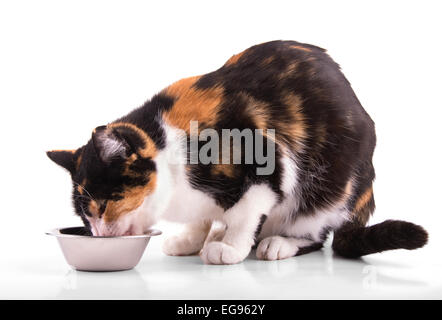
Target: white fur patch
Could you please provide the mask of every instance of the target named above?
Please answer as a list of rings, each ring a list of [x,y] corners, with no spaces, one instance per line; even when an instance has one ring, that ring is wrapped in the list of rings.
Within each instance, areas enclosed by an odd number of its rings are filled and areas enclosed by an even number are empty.
[[[207,244],[200,255],[202,260],[207,264],[235,264],[243,261],[245,257],[243,255],[238,249],[230,245],[223,242],[218,241],[214,241]]]
[[[256,251],[256,255],[258,259],[267,260],[277,260],[284,259],[295,256],[299,249],[303,247],[307,247],[313,243],[312,241],[304,239],[300,239],[277,236],[273,236],[265,238],[261,241],[258,246]]]
[[[183,223],[188,223],[206,220],[212,220],[217,219],[223,214],[224,210],[216,204],[215,200],[207,194],[199,190],[194,189],[190,184],[185,167],[187,157],[185,148],[186,140],[185,132],[181,130],[165,125],[164,128],[166,132],[167,140],[167,145],[166,150],[162,151],[163,157],[157,160],[157,163],[163,162],[164,172],[168,172],[170,182],[168,189],[161,192],[162,194],[169,193],[169,197],[166,208],[162,214],[162,218],[169,221]],[[161,179],[161,172],[158,172],[158,178]]]
[[[283,202],[283,203],[274,208],[263,226],[259,239],[262,239],[274,235],[284,235],[290,237],[294,237],[301,238],[306,237],[318,242],[322,241],[321,237],[325,229],[336,229],[349,219],[349,214],[347,209],[340,203],[323,210],[319,210],[312,214],[307,216],[297,216],[295,220],[290,221],[288,218],[293,212],[294,208],[287,202]]]
[[[222,241],[218,241],[208,242],[202,250],[201,257],[205,263],[212,264],[228,264],[237,263],[243,260],[249,253],[251,248],[254,243],[254,235],[262,215],[267,215],[275,204],[277,199],[276,194],[265,184],[251,186],[236,204],[222,215],[222,220],[226,225],[226,229]]]
[[[211,228],[212,223],[209,221],[200,222],[187,224],[183,232],[179,235],[170,237],[165,240],[163,244],[163,252],[169,255],[189,255],[197,253],[202,249],[207,236]]]
[[[283,169],[282,178],[281,188],[287,197],[288,196],[293,195],[297,181],[297,167],[295,162],[294,157],[291,152],[283,148],[282,153],[285,154],[281,157],[280,162]]]
[[[285,199],[280,203],[272,209],[267,219],[262,227],[261,232],[258,239],[262,239],[274,235],[280,235],[282,229],[284,225],[291,223],[290,218],[291,214],[297,210],[297,204],[298,202],[295,193],[291,195],[287,195]]]
[[[108,161],[113,158],[117,156],[123,156],[127,150],[122,142],[112,135],[105,135],[101,137],[100,138],[100,156],[104,161]]]
[[[325,229],[335,229],[342,225],[342,223],[349,219],[349,215],[348,211],[340,206],[337,207],[332,207],[328,209],[318,211],[314,214],[310,216],[297,217],[293,225],[286,226],[283,228],[284,234],[297,237],[311,237],[314,241],[321,242],[321,236]]]
[[[173,256],[180,256],[191,255],[197,253],[202,249],[204,242],[204,237],[203,240],[197,239],[192,236],[188,235],[174,235],[176,236],[169,237],[164,241],[162,249],[165,254]]]

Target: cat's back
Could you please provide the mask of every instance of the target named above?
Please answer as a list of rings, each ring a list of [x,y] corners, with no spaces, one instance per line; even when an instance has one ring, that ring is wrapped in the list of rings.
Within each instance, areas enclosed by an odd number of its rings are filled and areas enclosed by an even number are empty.
[[[179,109],[185,108],[187,112],[195,112],[192,108],[192,104],[199,105],[204,103],[210,105],[208,115],[217,115],[221,109],[237,113],[253,104],[263,106],[273,116],[277,113],[283,111],[289,102],[294,100],[302,102],[302,110],[311,118],[318,114],[325,114],[352,109],[352,112],[362,117],[367,116],[363,110],[349,83],[341,71],[339,65],[332,60],[325,50],[319,47],[294,41],[284,41],[278,40],[253,46],[229,58],[222,67],[214,72],[179,80],[161,92],[176,99],[186,100],[185,103],[178,103]]]
[[[326,53],[324,49],[311,45],[292,41],[273,41],[253,46],[229,58],[223,66],[217,70],[202,76],[198,80],[194,85],[201,89],[207,89],[215,87],[224,87],[226,94],[233,94],[241,92],[245,92],[251,95],[255,98],[268,102],[276,102],[281,95],[281,91],[290,91],[295,86],[294,82],[301,78],[304,80],[327,76],[323,71],[319,74],[321,68],[324,72],[328,68],[328,76],[333,76],[331,70],[339,71],[339,66],[332,61]],[[301,87],[295,88],[299,91]]]

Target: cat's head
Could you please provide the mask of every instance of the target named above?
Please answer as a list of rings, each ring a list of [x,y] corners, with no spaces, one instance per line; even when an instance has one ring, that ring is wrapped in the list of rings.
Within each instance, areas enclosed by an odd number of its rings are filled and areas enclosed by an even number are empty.
[[[157,153],[157,150],[154,143],[144,131],[129,123],[117,123],[98,127],[93,132],[92,137],[87,144],[76,150],[62,150],[46,152],[49,158],[70,172],[73,183],[72,197],[75,211],[94,235],[109,236],[113,235],[140,234],[154,222],[155,217],[149,215],[149,197],[156,187],[156,166],[153,160]]]

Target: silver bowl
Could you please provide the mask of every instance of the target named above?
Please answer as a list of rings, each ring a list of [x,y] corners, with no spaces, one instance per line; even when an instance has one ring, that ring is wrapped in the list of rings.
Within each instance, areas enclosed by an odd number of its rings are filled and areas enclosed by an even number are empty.
[[[77,270],[86,271],[115,271],[131,269],[137,265],[140,260],[151,237],[162,234],[160,230],[149,230],[145,233],[141,235],[119,236],[91,236],[84,227],[73,227],[69,228],[58,228],[45,233],[56,237],[68,264]]]

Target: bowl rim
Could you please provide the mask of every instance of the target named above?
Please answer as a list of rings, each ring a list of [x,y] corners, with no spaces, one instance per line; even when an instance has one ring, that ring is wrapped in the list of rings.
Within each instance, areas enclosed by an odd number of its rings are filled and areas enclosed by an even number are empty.
[[[49,235],[57,237],[66,238],[78,238],[101,239],[130,239],[145,238],[149,238],[153,236],[161,235],[163,232],[157,229],[148,229],[144,234],[140,235],[134,235],[112,236],[95,236],[83,235],[65,234],[61,233],[60,230],[74,228],[79,228],[83,227],[84,229],[84,226],[75,226],[73,227],[69,227],[55,228],[45,232],[46,235]]]

